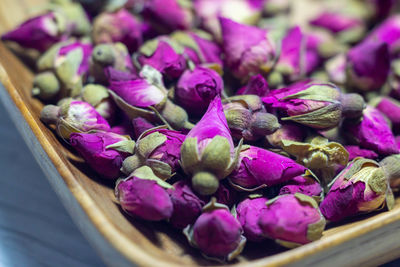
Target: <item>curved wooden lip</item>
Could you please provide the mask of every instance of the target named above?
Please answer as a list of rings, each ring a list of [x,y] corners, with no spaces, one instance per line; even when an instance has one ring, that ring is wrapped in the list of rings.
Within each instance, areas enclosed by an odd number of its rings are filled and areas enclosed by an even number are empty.
[[[69,189],[96,228],[121,254],[133,263],[143,266],[158,266],[161,262],[144,251],[142,247],[138,246],[113,226],[109,219],[105,216],[84,188],[79,184],[70,170],[63,164],[61,159],[42,131],[25,105],[9,77],[3,66],[0,63],[0,82],[3,84],[14,103],[38,140],[43,149],[58,171]],[[249,262],[244,262],[231,265],[236,267],[253,266],[280,266],[296,262],[302,259],[356,238],[373,231],[384,226],[400,220],[400,208],[395,209],[370,218],[362,223],[351,228],[343,230],[328,237],[303,246],[298,248],[294,249],[271,256]],[[162,266],[180,266],[182,265],[174,262],[164,262]],[[167,255],[163,260],[168,259]]]

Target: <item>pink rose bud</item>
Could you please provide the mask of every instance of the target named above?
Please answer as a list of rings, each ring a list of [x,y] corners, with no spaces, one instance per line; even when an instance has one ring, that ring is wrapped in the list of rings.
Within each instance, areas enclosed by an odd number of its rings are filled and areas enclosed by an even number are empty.
[[[281,147],[282,145],[282,140],[289,140],[293,141],[302,142],[305,138],[307,134],[307,129],[306,129],[300,125],[293,123],[289,122],[285,122],[281,124],[281,128],[280,128],[272,134],[266,136],[266,137],[268,144],[274,147]]]
[[[360,157],[370,159],[374,159],[378,158],[379,155],[375,152],[371,150],[359,148],[361,147],[354,145],[348,145],[343,147],[348,151],[349,155],[349,161],[351,161],[357,157]]]
[[[258,21],[261,15],[263,9],[263,5],[262,1],[242,0],[195,0],[194,3],[194,9],[197,16],[200,20],[202,27],[211,33],[215,36],[217,40],[221,40],[221,27],[218,21],[218,17],[224,17],[230,19],[239,23],[254,24]]]
[[[343,128],[344,133],[346,133],[349,140],[358,145],[362,148],[370,149],[381,155],[388,155],[395,154],[399,153],[394,136],[387,121],[382,113],[373,107],[367,106],[363,113],[364,114],[361,122],[348,121],[344,123]]]
[[[338,221],[348,217],[363,213],[372,212],[386,205],[384,201],[392,199],[392,193],[388,184],[385,173],[378,163],[372,160],[360,158],[356,158],[335,178],[328,193],[325,197],[320,206],[321,211],[325,218],[331,221]],[[391,208],[391,204],[388,206]]]
[[[246,85],[239,89],[236,93],[238,95],[246,95],[253,94],[262,97],[266,96],[269,92],[270,90],[268,86],[268,84],[264,77],[262,75],[258,74],[250,78]]]
[[[280,189],[279,194],[280,195],[300,193],[311,197],[318,202],[323,199],[323,189],[320,184],[319,180],[310,172],[306,172],[306,174],[299,176],[297,176],[290,180]]]
[[[237,218],[241,225],[244,231],[244,235],[248,240],[253,241],[261,241],[265,238],[259,225],[258,224],[259,218],[263,211],[267,209],[266,203],[268,199],[264,197],[256,195],[250,195],[250,196],[238,204],[236,210],[237,214]]]
[[[317,202],[312,198],[306,195],[298,193],[293,194],[295,195],[282,195],[268,201],[266,205],[267,209],[263,209],[258,223],[264,235],[269,238],[273,239],[281,245],[289,248],[293,248],[320,239],[326,223],[324,218],[319,211]]]
[[[138,169],[127,178],[122,180],[118,180],[116,185],[115,192],[116,198],[124,211],[133,216],[142,219],[152,221],[158,221],[168,219],[173,215],[173,204],[169,195],[166,189],[170,189],[174,187],[163,181],[153,174],[150,168],[146,166],[144,166]]]
[[[182,48],[177,44],[175,44],[175,41],[161,37],[160,38],[151,40],[143,44],[139,50],[139,54],[137,59],[141,66],[148,65],[156,69],[168,78],[173,79],[179,78],[185,69],[187,64],[183,55],[183,51],[176,51],[177,47]]]
[[[187,30],[191,28],[194,23],[194,17],[192,11],[192,5],[191,1],[186,0],[182,1],[176,0],[150,0],[145,2],[144,7],[143,14],[152,24],[159,32],[166,33],[171,32],[175,30]]]
[[[121,9],[113,13],[107,12],[102,13],[95,18],[93,22],[93,27],[92,34],[93,40],[95,44],[108,43],[113,43],[120,42],[124,44],[128,49],[130,53],[135,52],[139,47],[142,43],[142,36],[141,27],[140,23],[137,18],[125,9]]]
[[[242,236],[243,230],[239,222],[230,212],[227,206],[215,202],[215,198],[213,198],[210,203],[203,207],[203,212],[193,225],[187,227],[184,231],[191,245],[200,249],[207,257],[230,261],[240,254],[243,249],[246,242],[246,237]]]
[[[173,184],[174,190],[168,190],[173,206],[174,211],[169,221],[173,226],[177,228],[182,229],[189,225],[194,223],[201,214],[202,208],[205,204],[191,189],[190,184],[187,180],[183,180],[177,182]]]
[[[227,66],[231,71],[235,77],[244,81],[257,74],[262,73],[268,73],[271,69],[274,63],[276,56],[275,48],[271,40],[268,39],[267,31],[257,27],[241,24],[229,19],[221,17],[220,19],[223,41],[223,49],[225,53],[225,59]]]
[[[132,121],[132,125],[133,125],[135,139],[138,139],[140,135],[146,131],[155,127],[155,126],[144,118],[140,117],[136,118],[135,117]]]
[[[392,98],[388,97],[377,97],[373,99],[372,99],[369,104],[374,107],[387,117],[390,121],[392,125],[392,129],[394,133],[399,133],[400,129],[400,102]]]
[[[349,85],[360,91],[375,91],[380,89],[386,81],[388,77],[390,68],[390,57],[387,43],[376,40],[366,40],[351,49],[347,54],[347,81]],[[364,55],[370,55],[367,57]]]
[[[239,161],[234,170],[229,176],[229,180],[238,190],[253,191],[262,187],[271,186],[285,182],[297,176],[304,174],[306,170],[304,166],[297,164],[294,160],[255,146],[249,146],[249,148],[244,150],[240,153]],[[268,165],[268,169],[264,167]]]
[[[224,87],[224,83],[222,77],[215,71],[208,68],[198,66],[191,70],[186,70],[178,81],[174,92],[176,101],[190,114],[201,116],[207,109],[210,103],[216,96],[220,96]]]
[[[128,139],[127,137],[108,132],[95,132],[93,133],[72,133],[69,140],[72,147],[74,147],[85,160],[97,173],[103,177],[111,179],[117,179],[120,174],[120,170],[123,160],[127,157],[134,147],[134,141]]]
[[[150,167],[156,175],[164,180],[170,178],[173,174],[177,172],[180,167],[179,163],[181,146],[186,136],[179,132],[165,129],[156,129],[144,132],[137,140],[135,153],[124,161],[122,171],[128,175],[141,166],[146,165]]]
[[[110,122],[114,122],[116,114],[116,107],[106,87],[96,84],[88,84],[82,88],[82,100],[88,103],[94,107],[99,113],[105,119]]]
[[[2,35],[2,40],[7,41],[12,41],[17,43],[21,46],[25,48],[30,48],[38,50],[40,52],[44,52],[53,45],[58,42],[65,40],[69,37],[69,30],[67,26],[66,18],[62,14],[55,12],[49,12],[29,19],[20,25],[15,29]]]
[[[236,164],[237,160],[238,152],[241,146],[235,152],[233,142],[224,113],[220,97],[217,96],[210,104],[207,111],[196,125],[188,134],[181,148],[181,165],[184,171],[192,176],[192,183],[194,190],[202,195],[212,195],[218,189],[219,181],[229,175]]]
[[[368,35],[367,40],[377,40],[383,42],[387,44],[391,55],[395,56],[399,54],[400,50],[400,15],[393,15],[387,19],[379,25]]]
[[[280,125],[277,118],[273,115],[266,112],[261,99],[255,95],[237,95],[239,96],[234,96],[224,99],[224,104],[223,106],[225,115],[230,129],[234,138],[239,140],[242,138],[247,141],[255,141],[260,139],[265,136],[274,132],[280,128]]]
[[[52,124],[56,125],[57,132],[60,137],[68,139],[71,133],[76,132],[88,132],[92,130],[101,130],[106,131],[110,130],[110,126],[106,120],[98,113],[94,107],[87,103],[82,101],[66,101],[61,107],[52,105],[48,105],[43,108],[40,115],[41,120],[46,124]]]

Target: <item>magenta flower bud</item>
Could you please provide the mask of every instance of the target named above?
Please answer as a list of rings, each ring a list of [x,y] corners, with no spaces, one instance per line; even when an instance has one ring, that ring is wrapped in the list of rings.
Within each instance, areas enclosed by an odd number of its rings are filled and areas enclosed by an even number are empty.
[[[189,225],[194,223],[201,214],[202,208],[205,204],[191,189],[190,184],[187,180],[183,180],[177,182],[173,184],[174,190],[168,190],[171,200],[173,204],[173,213],[169,221],[173,226],[177,228],[182,229]]]
[[[354,123],[354,121],[350,121],[346,122],[343,126],[343,131],[346,133],[349,140],[358,145],[362,148],[370,149],[374,151],[380,155],[388,155],[395,154],[399,153],[399,149],[397,148],[395,138],[390,128],[390,127],[383,114],[375,108],[368,106],[363,113],[363,119],[358,123]]]
[[[266,238],[263,235],[262,231],[258,223],[260,216],[263,212],[263,211],[267,209],[266,203],[268,199],[264,197],[259,197],[255,196],[254,199],[251,194],[250,197],[244,200],[238,204],[236,210],[237,214],[237,218],[241,225],[244,231],[244,235],[248,240],[253,241],[260,241]]]
[[[305,138],[307,134],[307,130],[303,127],[297,124],[289,122],[285,122],[281,124],[281,128],[280,128],[272,134],[266,136],[269,145],[273,146],[274,147],[281,147],[282,145],[282,140],[289,140],[293,141],[302,142]]]
[[[347,81],[349,85],[360,91],[370,91],[379,90],[387,80],[390,68],[390,57],[387,43],[375,40],[367,40],[352,48],[347,54]],[[367,57],[364,55],[370,55]]]
[[[387,44],[389,48],[390,54],[394,56],[400,52],[400,15],[394,15],[385,20],[384,22],[379,25],[368,35],[367,40],[377,40],[383,42]]]
[[[259,220],[259,225],[264,235],[269,238],[274,239],[278,243],[283,246],[290,248],[296,247],[320,239],[326,223],[318,208],[318,205],[314,199],[303,194],[297,193],[293,195],[282,195],[267,202],[267,209],[264,209]]]
[[[306,40],[305,59],[300,57],[300,60],[303,60],[302,64],[306,65],[305,66],[303,71],[308,75],[309,74],[315,71],[319,66],[323,60],[323,54],[320,50],[324,49],[322,48],[325,42],[327,42],[326,38],[324,38],[316,34],[309,34],[304,37]]]
[[[119,70],[112,67],[108,67],[106,68],[105,68],[104,72],[108,82],[108,84],[111,84],[112,81],[125,81],[134,80],[139,78],[137,74]]]
[[[124,44],[128,49],[131,53],[136,51],[142,43],[142,38],[141,25],[137,18],[125,9],[121,9],[113,13],[107,12],[102,13],[95,18],[93,22],[93,27],[92,34],[93,40],[95,44],[108,43],[113,43],[120,42]]]
[[[124,211],[133,216],[142,219],[152,221],[158,221],[168,219],[173,215],[173,204],[169,195],[166,189],[174,188],[172,186],[155,176],[147,166],[144,166],[133,173],[126,179],[117,181],[115,192],[116,198]]]
[[[69,140],[72,147],[74,147],[90,166],[101,176],[110,179],[115,179],[119,177],[123,160],[129,155],[128,148],[133,149],[134,145],[134,141],[129,140],[128,138],[120,135],[108,132],[96,132],[92,133],[72,133]]]
[[[366,213],[374,211],[384,206],[387,198],[391,198],[391,191],[384,171],[377,162],[368,159],[356,158],[335,178],[328,193],[325,197],[320,206],[321,211],[325,218],[331,221],[338,221],[350,216],[353,216],[362,213]]]
[[[334,82],[335,84],[344,85],[346,82],[346,66],[347,62],[345,54],[339,54],[334,57],[326,61],[325,66],[325,70],[328,75],[330,81]]]
[[[108,131],[110,130],[110,126],[106,120],[98,113],[94,107],[87,103],[82,101],[68,101],[60,107],[52,105],[48,105],[43,108],[41,112],[40,117],[43,122],[47,124],[52,124],[56,125],[56,129],[59,136],[68,139],[71,133],[76,132],[88,132],[92,130],[99,130]]]
[[[12,41],[17,43],[21,46],[25,48],[30,48],[38,50],[40,52],[44,52],[54,44],[61,41],[66,40],[69,36],[69,31],[66,23],[66,19],[59,13],[54,12],[50,12],[29,19],[20,25],[15,29],[11,31],[6,33],[2,36],[2,40],[7,41]]]
[[[390,121],[392,125],[392,128],[393,132],[398,133],[400,130],[400,102],[392,98],[388,97],[375,97],[370,103],[370,105],[374,107],[387,117]]]
[[[238,163],[235,169],[229,176],[229,180],[238,190],[253,191],[262,187],[276,185],[285,182],[305,173],[306,169],[305,167],[295,162],[294,160],[255,146],[249,146],[249,148],[241,152]],[[265,168],[268,164],[269,168]]]
[[[266,31],[257,27],[241,24],[229,19],[221,17],[220,20],[223,39],[223,49],[225,53],[225,60],[227,65],[230,69],[235,77],[242,80],[247,80],[252,76],[261,73],[268,73],[271,69],[274,63],[276,56],[275,48],[271,40],[269,39]]]
[[[193,70],[186,70],[178,81],[174,91],[177,102],[190,114],[193,114],[197,116],[203,115],[212,100],[217,96],[221,96],[224,85],[222,77],[215,71],[204,67],[197,67]]]
[[[194,17],[192,11],[192,5],[191,1],[167,0],[151,0],[145,2],[144,7],[143,13],[146,18],[151,22],[158,31],[165,33],[171,32],[175,30],[187,30],[191,28],[194,22]]]
[[[135,139],[138,139],[141,134],[146,131],[155,127],[155,126],[144,118],[140,117],[136,118],[135,117],[132,121],[132,125],[133,125]]]
[[[79,42],[78,40],[78,42],[74,42],[70,44],[63,46],[59,49],[58,54],[55,59],[55,64],[56,68],[62,64],[63,64],[63,61],[69,61],[67,60],[73,61],[68,64],[73,64],[78,65],[78,69],[76,71],[76,75],[80,75],[81,76],[86,74],[89,70],[89,60],[92,53],[93,48],[91,44]],[[79,54],[79,58],[80,60],[78,62],[74,62],[74,58],[69,59],[69,55],[75,51],[78,51],[76,50],[80,50]]]
[[[343,147],[348,151],[349,155],[349,161],[351,161],[356,158],[359,157],[370,159],[375,159],[379,157],[379,155],[375,152],[371,150],[367,149],[363,149],[358,146],[354,145],[348,145]]]
[[[300,193],[311,197],[317,201],[319,202],[322,198],[323,194],[323,189],[320,184],[320,183],[316,177],[309,172],[304,175],[298,176],[297,176],[290,180],[280,189],[279,194],[280,195]]]
[[[171,79],[175,79],[181,76],[186,67],[185,59],[182,53],[178,53],[171,44],[172,41],[167,41],[167,39],[159,38],[161,39],[155,39],[147,42],[141,47],[139,51],[139,55],[137,59],[139,63],[143,66],[148,65],[156,69],[166,76]]]
[[[262,75],[258,74],[250,78],[246,85],[239,89],[236,93],[238,95],[246,95],[253,94],[262,97],[266,96],[269,92],[270,90],[268,86],[268,84],[264,77]]]
[[[192,246],[197,247],[208,257],[211,257],[230,261],[240,254],[246,242],[246,238],[242,236],[243,230],[239,222],[230,212],[227,206],[215,202],[213,198],[210,203],[204,206],[202,214],[197,219],[194,225],[187,227],[184,231],[188,238]]]

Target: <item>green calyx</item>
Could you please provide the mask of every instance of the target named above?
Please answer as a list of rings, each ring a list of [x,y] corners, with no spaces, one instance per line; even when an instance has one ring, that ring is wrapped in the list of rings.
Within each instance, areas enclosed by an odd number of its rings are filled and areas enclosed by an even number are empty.
[[[117,151],[126,153],[133,154],[135,149],[135,141],[133,140],[124,140],[107,146],[106,145],[106,149],[113,149]]]
[[[90,104],[95,107],[100,104],[103,100],[107,99],[110,96],[106,87],[96,84],[88,84],[82,88],[82,97],[84,101],[89,103]]]
[[[352,93],[350,94],[345,94],[343,95],[341,100],[342,106],[342,113],[345,117],[354,119],[357,118],[361,117],[364,109],[366,108],[366,104],[362,96],[358,94]]]
[[[56,97],[60,90],[60,84],[56,76],[52,72],[48,71],[46,71],[35,76],[33,83],[32,95],[36,96],[43,100],[50,100]]]
[[[61,108],[57,106],[53,105],[47,105],[45,106],[44,106],[40,114],[40,119],[46,124],[56,124],[61,114],[60,115]]]
[[[154,174],[154,173],[150,167],[146,166],[143,166],[137,169],[133,172],[131,174],[127,179],[131,178],[132,177],[136,177],[142,179],[151,180],[157,182],[158,185],[164,188],[169,189],[173,189],[174,187],[168,183],[164,181]]]
[[[271,134],[278,130],[281,126],[276,116],[273,115],[269,113],[263,112],[258,112],[254,114],[253,114],[250,126],[251,130],[252,133],[258,135],[263,136]]]
[[[116,59],[116,53],[114,48],[112,44],[99,44],[94,48],[92,53],[91,58],[93,61],[103,66],[106,66],[113,65]]]
[[[191,129],[195,126],[193,124],[189,122],[189,118],[187,113],[184,109],[179,106],[175,104],[170,100],[166,98],[165,104],[161,110],[160,109],[160,114],[165,121],[173,128],[178,130],[185,129]]]
[[[193,189],[197,192],[202,195],[210,195],[214,194],[217,190],[219,186],[219,181],[215,175],[209,172],[197,172],[192,178],[192,183]]]

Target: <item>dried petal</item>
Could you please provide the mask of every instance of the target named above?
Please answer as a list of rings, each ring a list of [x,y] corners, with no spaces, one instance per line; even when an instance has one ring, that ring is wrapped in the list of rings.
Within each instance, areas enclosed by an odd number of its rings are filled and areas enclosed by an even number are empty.
[[[266,238],[262,235],[262,231],[258,223],[260,216],[267,207],[265,203],[269,200],[265,197],[261,197],[253,198],[250,197],[239,203],[236,209],[237,214],[237,218],[239,221],[244,231],[244,235],[248,240],[253,241],[260,241]]]

